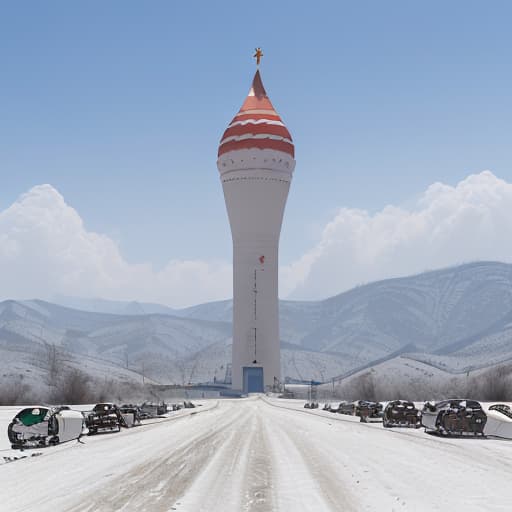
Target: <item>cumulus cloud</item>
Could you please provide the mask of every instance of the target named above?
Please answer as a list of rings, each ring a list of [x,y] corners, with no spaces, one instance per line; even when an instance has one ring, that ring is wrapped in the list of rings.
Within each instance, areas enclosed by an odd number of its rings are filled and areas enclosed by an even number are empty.
[[[282,290],[292,298],[314,299],[327,297],[361,284],[390,277],[402,276],[461,263],[479,260],[497,260],[507,262],[512,261],[512,185],[498,178],[488,170],[479,174],[471,175],[453,187],[440,183],[432,184],[410,208],[388,206],[373,215],[364,210],[341,208],[324,229],[319,244],[291,265],[283,268],[281,274]]]
[[[55,294],[127,300],[154,301],[176,306],[184,306],[231,296],[232,276],[231,265],[225,262],[185,261],[171,261],[160,271],[156,271],[148,264],[131,264],[124,260],[117,246],[109,237],[86,230],[79,215],[51,185],[41,185],[33,188],[0,214],[0,292],[3,298],[49,298]]]
[[[453,187],[439,183],[432,184],[410,208],[387,206],[375,214],[363,210],[342,208],[323,230],[319,243],[296,261],[280,268],[280,296],[299,299],[316,299],[330,296],[360,284],[385,278],[405,275],[475,260],[512,261],[512,185],[486,171],[470,176]],[[230,262],[186,261],[171,260],[162,270],[155,271],[149,263],[131,264],[123,258],[116,243],[107,236],[88,231],[79,215],[51,185],[40,185],[33,188],[0,214],[0,298],[49,298],[60,295],[157,302],[179,307],[230,297],[232,293],[232,271]]]

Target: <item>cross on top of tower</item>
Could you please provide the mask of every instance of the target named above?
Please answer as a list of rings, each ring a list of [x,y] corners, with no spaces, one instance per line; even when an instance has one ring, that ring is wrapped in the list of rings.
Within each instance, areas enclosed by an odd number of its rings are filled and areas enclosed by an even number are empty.
[[[256,58],[256,63],[258,67],[263,56],[263,53],[260,47],[256,48],[255,49],[255,53],[252,57]]]

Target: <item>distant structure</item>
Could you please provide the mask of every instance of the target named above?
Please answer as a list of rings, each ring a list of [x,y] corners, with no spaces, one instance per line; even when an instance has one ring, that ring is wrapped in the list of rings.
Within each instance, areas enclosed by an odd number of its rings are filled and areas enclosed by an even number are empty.
[[[233,286],[234,290],[233,319],[232,388],[246,392],[263,392],[280,380],[280,347],[278,303],[278,248],[284,210],[295,165],[293,143],[289,132],[274,108],[268,97],[257,68],[249,93],[240,110],[223,134],[219,147],[217,164],[223,188],[233,241]],[[258,47],[254,56],[258,66],[263,53]]]

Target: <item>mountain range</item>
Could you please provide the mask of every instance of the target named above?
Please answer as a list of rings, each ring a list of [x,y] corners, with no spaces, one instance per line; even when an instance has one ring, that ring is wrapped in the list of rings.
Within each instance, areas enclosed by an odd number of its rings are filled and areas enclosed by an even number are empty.
[[[451,373],[460,373],[497,364],[512,359],[512,265],[498,262],[477,262],[411,276],[370,283],[321,301],[280,301],[282,375],[291,379],[328,381],[333,378],[346,376],[377,364],[397,358],[415,361]],[[177,310],[156,304],[56,297],[53,302],[37,300],[19,301],[7,300],[0,303],[0,376],[9,377],[20,375],[35,382],[44,374],[45,358],[50,346],[58,349],[63,361],[82,368],[97,377],[105,375],[128,380],[148,379],[160,383],[177,383],[223,381],[231,358],[231,331],[232,301],[220,301]]]

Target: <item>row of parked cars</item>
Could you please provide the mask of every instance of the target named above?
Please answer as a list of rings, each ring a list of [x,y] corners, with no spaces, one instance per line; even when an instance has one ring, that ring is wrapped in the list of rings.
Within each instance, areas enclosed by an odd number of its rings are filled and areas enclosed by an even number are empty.
[[[385,428],[400,427],[419,428],[423,426],[426,432],[436,434],[455,437],[492,435],[507,438],[512,438],[512,410],[508,404],[495,404],[490,406],[486,412],[478,401],[466,399],[451,399],[437,402],[425,402],[421,411],[412,401],[404,400],[393,400],[385,404],[362,400],[351,402],[342,402],[337,405],[326,404],[322,409],[334,413],[345,414],[359,417],[361,422],[381,422]],[[318,403],[308,403],[304,406],[311,409],[318,408]]]
[[[140,425],[143,420],[164,416],[169,411],[196,407],[192,402],[186,401],[182,403],[169,405],[163,403],[144,402],[142,405],[126,404],[119,406],[113,403],[98,403],[89,411],[72,410],[69,406],[39,406],[26,408],[17,413],[8,427],[8,437],[13,449],[33,448],[56,445],[60,443],[80,438],[84,434],[92,435],[107,432],[119,432],[123,427],[128,428]]]
[[[325,404],[322,409],[330,412],[354,416],[358,416],[361,422],[378,422],[382,421],[383,415],[383,404],[379,402],[375,402],[363,400],[357,400],[359,401],[347,402],[342,402],[337,405]]]

